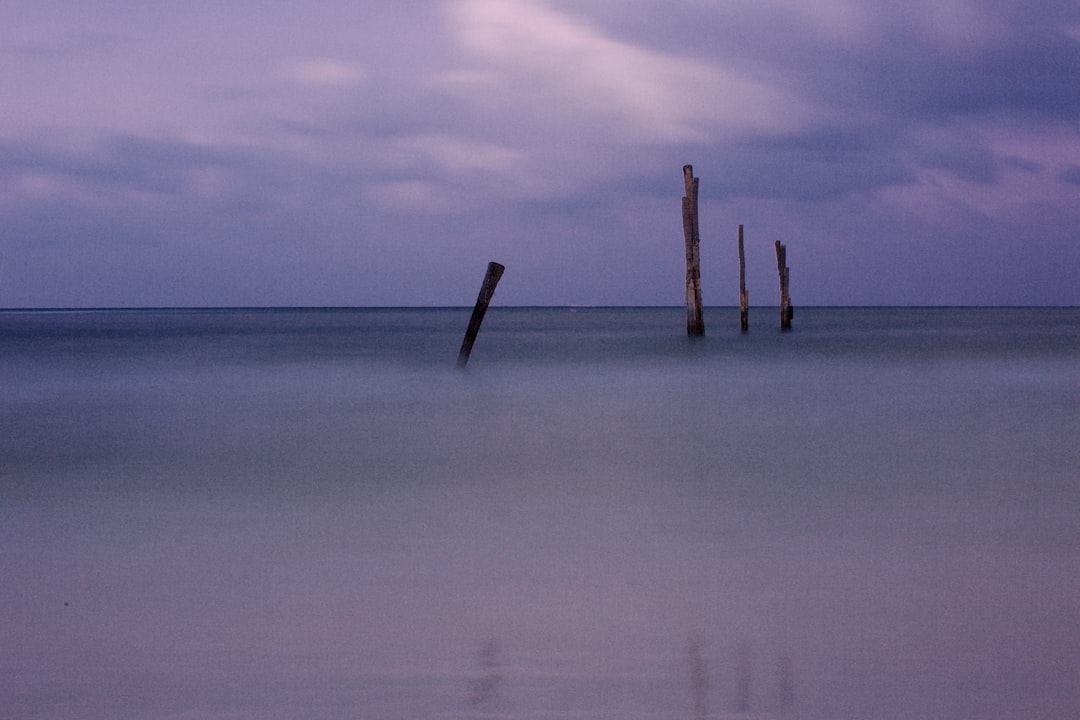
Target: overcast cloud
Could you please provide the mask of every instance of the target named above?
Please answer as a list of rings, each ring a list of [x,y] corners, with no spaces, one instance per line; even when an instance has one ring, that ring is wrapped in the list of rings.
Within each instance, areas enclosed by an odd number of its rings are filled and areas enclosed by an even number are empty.
[[[0,307],[271,305],[471,305],[488,259],[507,265],[497,304],[676,305],[682,302],[681,166],[691,162],[701,180],[702,275],[705,304],[737,304],[736,227],[745,224],[751,304],[776,304],[774,240],[786,242],[795,304],[1080,304],[1080,8],[1074,2],[919,0],[904,3],[846,0],[436,0],[171,2],[12,0],[0,8]]]

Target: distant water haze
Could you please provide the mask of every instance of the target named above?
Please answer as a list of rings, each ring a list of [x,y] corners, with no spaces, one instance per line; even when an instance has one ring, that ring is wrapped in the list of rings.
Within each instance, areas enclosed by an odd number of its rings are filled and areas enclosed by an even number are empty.
[[[471,718],[609,720],[728,718],[1007,720],[1080,717],[1080,476],[1080,309],[796,309],[792,333],[779,333],[776,308],[752,308],[750,334],[740,335],[736,308],[706,308],[706,337],[686,338],[682,309],[491,308],[464,372],[454,367],[468,309],[4,312],[0,322],[0,717],[24,720],[197,720]]]

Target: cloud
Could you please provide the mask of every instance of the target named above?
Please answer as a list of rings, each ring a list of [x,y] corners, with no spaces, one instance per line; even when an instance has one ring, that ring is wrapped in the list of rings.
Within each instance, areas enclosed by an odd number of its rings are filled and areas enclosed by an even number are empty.
[[[475,64],[469,72],[445,75],[446,87],[460,91],[468,87],[474,100],[497,91],[499,103],[518,102],[543,119],[569,117],[581,132],[637,142],[662,143],[700,140],[720,132],[752,133],[791,126],[801,109],[794,99],[752,79],[725,68],[641,47],[612,37],[586,21],[531,0],[461,0],[450,7],[454,33]]]
[[[365,200],[369,207],[398,212],[445,212],[459,206],[439,185],[428,180],[415,179],[369,183],[365,191]]]
[[[513,169],[520,158],[520,152],[510,147],[448,136],[434,135],[417,135],[403,138],[395,142],[395,147],[402,152],[419,157],[454,175],[478,172],[507,172]]]
[[[173,138],[156,138],[113,132],[84,139],[76,134],[56,133],[13,141],[0,141],[0,184],[9,198],[22,197],[33,202],[65,202],[86,207],[114,207],[121,210],[156,202],[176,202],[185,197],[200,197],[208,202],[220,203],[237,196],[243,186],[250,190],[256,176],[264,186],[268,177],[254,169],[259,164],[258,155],[249,151],[217,145],[195,143]]]
[[[810,3],[793,0],[781,0],[777,2],[765,2],[764,5],[794,16],[798,23],[816,34],[836,40],[849,41],[856,41],[866,37],[873,27],[875,18],[874,8],[866,3],[858,0],[822,0]]]
[[[368,75],[366,71],[355,64],[324,58],[312,58],[289,63],[286,67],[286,77],[296,82],[304,85],[334,87],[348,87],[362,85],[367,79]]]
[[[214,278],[222,303],[271,301],[282,286],[295,289],[287,302],[446,302],[459,275],[472,292],[476,266],[497,255],[516,269],[503,297],[519,302],[679,302],[679,289],[662,278],[679,275],[681,165],[691,162],[702,179],[703,233],[721,233],[743,221],[750,233],[790,239],[792,254],[814,251],[796,272],[862,277],[861,262],[889,264],[896,281],[887,288],[849,282],[841,301],[905,301],[905,279],[951,265],[973,239],[1002,246],[996,256],[1042,272],[1028,233],[1063,257],[1073,257],[1080,158],[1080,11],[1056,0],[918,0],[905,4],[851,0],[734,2],[642,0],[417,0],[362,3],[318,0],[302,10],[263,6],[255,24],[245,3],[179,8],[121,12],[111,3],[90,9],[17,2],[0,13],[0,45],[0,92],[11,100],[0,115],[0,217],[7,231],[3,302],[41,302],[56,259],[27,248],[79,246],[85,259],[106,245],[95,304],[155,285],[139,278],[175,263],[178,289]],[[962,279],[973,287],[940,297],[1006,296],[1007,278],[993,288]],[[230,275],[245,277],[250,294],[230,300]],[[824,284],[800,301],[837,302]],[[416,275],[394,276],[398,268],[428,267],[438,278]],[[1013,287],[1009,298],[1035,297],[1040,290]],[[909,237],[935,237],[912,251]],[[75,289],[63,303],[81,302]],[[410,281],[411,296],[395,290]]]

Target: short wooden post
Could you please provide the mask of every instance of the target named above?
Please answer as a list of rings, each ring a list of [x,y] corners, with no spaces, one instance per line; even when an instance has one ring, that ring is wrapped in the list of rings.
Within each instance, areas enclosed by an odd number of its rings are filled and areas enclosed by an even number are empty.
[[[778,241],[776,241],[775,246],[777,258],[777,265],[780,283],[780,326],[781,330],[790,330],[793,313],[790,302],[789,289],[789,281],[790,271],[786,263],[786,246]]]
[[[748,294],[746,289],[745,274],[745,262],[743,232],[743,224],[738,224],[738,247],[740,288],[739,290],[740,312],[740,325],[742,333],[748,333]]]
[[[475,340],[496,287],[505,269],[504,265],[494,262],[489,262],[484,280],[477,299],[459,354],[457,363],[458,367],[465,367],[468,361]]]
[[[682,199],[682,208],[686,261],[687,334],[691,336],[700,336],[704,334],[700,278],[699,232],[698,217],[698,179],[693,177],[693,167],[686,164],[683,168],[685,191],[685,195]]]

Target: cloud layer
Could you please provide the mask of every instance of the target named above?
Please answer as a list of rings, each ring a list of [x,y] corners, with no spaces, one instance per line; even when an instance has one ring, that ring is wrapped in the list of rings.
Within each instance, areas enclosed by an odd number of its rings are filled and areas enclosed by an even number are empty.
[[[161,3],[141,8],[103,2],[91,8],[16,0],[0,10],[0,91],[7,100],[0,118],[0,306],[469,304],[486,260],[498,259],[509,267],[499,300],[508,304],[678,304],[681,300],[681,165],[691,162],[702,180],[703,285],[707,304],[734,304],[733,240],[737,223],[747,226],[752,302],[773,303],[772,240],[788,243],[794,301],[804,304],[1078,304],[1080,204],[1080,11],[1061,2],[749,3],[474,0],[351,4],[327,0],[297,8],[257,3]]]

